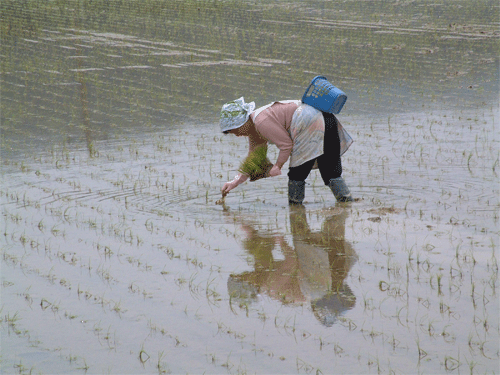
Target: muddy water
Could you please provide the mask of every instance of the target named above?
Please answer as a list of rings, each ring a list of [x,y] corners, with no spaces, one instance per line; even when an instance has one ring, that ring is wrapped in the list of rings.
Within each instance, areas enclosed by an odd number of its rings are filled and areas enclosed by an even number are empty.
[[[113,1],[97,4],[84,1],[2,2],[1,150],[2,162],[1,370],[6,373],[385,373],[497,373],[499,364],[498,279],[498,169],[498,5],[494,2],[359,2],[271,2]],[[219,135],[217,117],[221,104],[242,95],[262,106],[273,99],[299,98],[312,77],[324,73],[350,97],[339,118],[356,141],[343,158],[344,176],[357,200],[350,205],[337,204],[315,171],[309,176],[304,207],[288,207],[285,176],[244,184],[230,194],[223,205],[216,205],[222,184],[233,177],[245,152],[245,140]]]

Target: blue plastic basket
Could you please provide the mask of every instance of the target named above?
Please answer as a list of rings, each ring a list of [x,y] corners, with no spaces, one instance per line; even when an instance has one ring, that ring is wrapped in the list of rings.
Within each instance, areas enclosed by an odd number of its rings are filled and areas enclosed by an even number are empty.
[[[347,97],[345,93],[331,84],[325,76],[316,76],[311,82],[309,86],[306,90],[302,98],[302,102],[324,112],[329,112],[335,114],[339,114],[347,99]]]

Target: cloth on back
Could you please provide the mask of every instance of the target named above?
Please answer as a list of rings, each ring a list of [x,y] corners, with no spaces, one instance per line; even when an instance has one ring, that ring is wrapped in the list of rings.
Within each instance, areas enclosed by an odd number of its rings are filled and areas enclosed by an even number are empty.
[[[290,167],[296,167],[301,165],[308,161],[316,158],[320,156],[324,153],[324,141],[325,127],[324,118],[322,112],[306,104],[302,103],[294,113],[289,131],[291,139],[293,140],[293,148],[290,160]],[[354,140],[348,134],[337,119],[337,126],[341,144],[340,151],[340,155],[346,152]]]

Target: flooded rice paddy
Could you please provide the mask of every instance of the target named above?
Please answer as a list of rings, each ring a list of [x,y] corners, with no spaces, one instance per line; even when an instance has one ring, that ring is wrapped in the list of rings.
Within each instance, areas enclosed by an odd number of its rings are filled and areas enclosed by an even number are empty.
[[[80,373],[84,374],[199,373],[349,374],[354,373],[499,373],[499,138],[498,127],[499,7],[495,1],[343,1],[106,1],[24,1],[1,1],[1,237],[1,373]],[[230,193],[223,205],[216,205],[223,183],[233,178],[246,151],[245,140],[219,134],[218,113],[223,102],[242,96],[262,106],[272,100],[300,98],[312,77],[322,73],[347,93],[349,99],[338,118],[356,141],[343,158],[344,177],[357,201],[338,205],[316,171],[308,178],[304,207],[288,207],[286,167],[283,176],[246,183]],[[272,161],[277,149],[270,148]]]

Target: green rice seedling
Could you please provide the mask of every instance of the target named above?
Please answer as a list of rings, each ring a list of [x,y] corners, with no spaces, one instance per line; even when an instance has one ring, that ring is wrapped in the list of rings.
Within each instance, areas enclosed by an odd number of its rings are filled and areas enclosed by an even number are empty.
[[[221,365],[221,366],[225,367],[229,370],[230,369],[234,366],[230,361],[230,357],[232,353],[233,352],[229,352],[229,354],[228,354],[226,362]]]
[[[296,362],[297,372],[299,372],[299,374],[302,370],[306,372],[307,373],[311,373],[314,369],[314,367],[297,356],[296,358]]]
[[[248,155],[246,159],[242,162],[238,170],[239,172],[249,176],[251,181],[255,181],[262,178],[269,177],[269,172],[273,165],[267,157],[267,146],[260,146],[255,149],[252,153]]]
[[[418,338],[417,341],[417,345],[419,358],[419,362],[428,355],[428,353],[420,347],[420,344]]]
[[[8,314],[5,316],[5,320],[8,324],[10,327],[14,327],[17,321],[20,320],[19,313],[17,312],[12,316],[9,315],[11,314]]]
[[[139,357],[138,355],[139,360],[142,364],[146,363],[150,358],[150,357],[145,351],[142,347],[139,353]]]
[[[114,304],[114,308],[113,306],[112,310],[119,314],[123,311],[121,305],[121,301],[115,302],[113,300]]]
[[[161,374],[169,373],[169,370],[167,365],[163,360],[165,354],[162,350],[162,352],[158,352],[158,360],[157,365],[158,373]]]
[[[442,290],[442,285],[441,280],[443,275],[442,274],[438,274],[437,276],[438,290],[438,295],[441,296],[443,295]]]
[[[19,374],[22,374],[27,373],[31,374],[34,369],[34,367],[33,367],[29,369],[21,363],[23,362],[21,361],[20,360],[19,364],[16,364],[13,366]]]
[[[453,371],[457,369],[461,364],[459,360],[455,358],[449,356],[445,356],[445,362],[444,360],[445,368],[448,371]]]
[[[334,346],[334,352],[336,356],[338,356],[342,355],[345,351],[338,343],[335,343]]]
[[[87,364],[85,359],[83,359],[83,364],[82,366],[77,368],[78,369],[82,370],[86,372],[87,372],[89,368],[88,364]]]
[[[209,358],[212,364],[215,364],[217,360],[216,355],[215,353],[210,353],[206,355],[210,357]]]
[[[470,361],[466,360],[470,371],[470,374],[473,374],[474,372],[474,370],[475,366],[479,363],[473,360]]]

